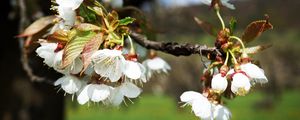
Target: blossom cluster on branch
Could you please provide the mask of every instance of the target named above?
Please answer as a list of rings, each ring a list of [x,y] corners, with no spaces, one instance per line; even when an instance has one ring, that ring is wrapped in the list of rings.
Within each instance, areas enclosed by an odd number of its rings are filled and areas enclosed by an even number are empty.
[[[55,81],[54,85],[60,87],[65,93],[70,94],[74,97],[76,95],[79,104],[85,104],[89,102],[101,102],[106,105],[111,105],[116,106],[120,105],[125,98],[137,98],[142,92],[141,86],[145,83],[155,74],[167,73],[171,68],[169,64],[157,55],[156,50],[177,56],[188,56],[194,54],[199,54],[203,57],[206,57],[208,66],[204,71],[201,80],[204,89],[199,92],[191,91],[184,92],[180,97],[181,101],[186,103],[184,105],[191,105],[192,109],[196,116],[202,119],[206,119],[227,120],[231,118],[231,112],[223,104],[223,98],[232,99],[237,96],[245,96],[256,83],[263,84],[269,82],[263,70],[253,62],[252,55],[269,47],[269,45],[260,45],[252,47],[246,47],[245,44],[253,40],[267,30],[273,27],[269,21],[268,15],[264,20],[255,21],[249,24],[241,38],[234,35],[235,27],[237,23],[235,19],[232,19],[227,27],[220,13],[222,6],[232,9],[236,8],[226,0],[202,0],[202,2],[210,6],[215,12],[221,24],[221,29],[213,28],[209,23],[196,18],[195,19],[199,26],[210,34],[216,37],[215,44],[212,48],[204,45],[186,43],[182,44],[174,42],[161,42],[148,40],[146,34],[141,30],[143,25],[134,18],[130,17],[120,18],[116,11],[108,11],[101,3],[96,0],[55,0],[51,9],[57,11],[57,15],[44,17],[34,22],[17,37],[27,37],[25,47],[29,47],[33,44],[38,43],[39,47],[35,50],[38,56],[44,59],[44,63],[64,76]],[[148,58],[142,62],[135,47],[134,41],[149,50]],[[126,41],[129,45],[125,44]]]

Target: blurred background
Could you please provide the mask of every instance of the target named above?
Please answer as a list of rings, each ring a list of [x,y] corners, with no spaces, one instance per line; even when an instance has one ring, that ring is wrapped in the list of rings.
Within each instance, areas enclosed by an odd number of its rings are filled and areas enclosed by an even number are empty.
[[[134,103],[128,102],[118,109],[104,106],[100,104],[92,103],[88,105],[80,106],[76,101],[72,101],[71,96],[64,96],[64,92],[59,92],[49,81],[55,81],[60,76],[42,64],[42,60],[37,57],[34,52],[30,55],[29,66],[33,69],[32,73],[45,77],[48,81],[40,82],[31,82],[23,68],[29,67],[23,64],[21,47],[19,39],[15,37],[21,31],[34,20],[44,15],[55,14],[49,9],[51,5],[50,0],[3,0],[0,9],[1,39],[0,76],[1,74],[0,85],[1,98],[0,101],[0,120],[98,120],[100,119],[111,120],[121,119],[126,120],[197,120],[189,108],[181,108],[178,100],[180,95],[185,91],[191,90],[198,91],[202,88],[199,81],[203,68],[199,55],[194,55],[187,57],[177,57],[162,53],[158,54],[167,61],[168,61],[173,70],[167,75],[153,77],[150,82],[144,85],[144,91],[139,99],[133,100]],[[233,114],[232,120],[276,120],[291,119],[295,120],[300,119],[300,53],[300,40],[300,17],[299,12],[300,1],[296,0],[232,0],[237,10],[222,9],[224,19],[228,22],[233,15],[238,21],[236,34],[241,35],[246,26],[252,21],[257,20],[264,19],[264,14],[270,15],[270,22],[274,25],[274,29],[266,32],[255,41],[250,43],[249,46],[260,44],[272,44],[272,47],[258,54],[255,59],[259,60],[270,82],[264,85],[257,85],[246,97],[238,97],[233,100],[225,100],[226,104]],[[124,5],[127,6],[133,5],[142,9],[156,34],[155,39],[159,41],[175,41],[181,43],[191,43],[206,44],[209,46],[213,46],[215,38],[205,33],[194,21],[194,16],[212,23],[213,25],[218,26],[219,22],[214,13],[208,6],[200,4],[198,0],[124,0]]]

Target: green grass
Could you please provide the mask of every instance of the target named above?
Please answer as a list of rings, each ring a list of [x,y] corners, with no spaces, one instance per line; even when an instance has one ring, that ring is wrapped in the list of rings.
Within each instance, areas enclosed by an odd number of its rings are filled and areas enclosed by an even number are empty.
[[[188,107],[186,108],[176,109],[176,102],[169,97],[165,96],[141,95],[143,96],[133,103],[127,102],[128,106],[123,107],[119,109],[105,107],[101,105],[91,103],[90,106],[78,106],[74,107],[75,102],[67,102],[67,120],[198,120],[198,118],[193,115]],[[300,119],[300,99],[299,92],[295,91],[286,92],[280,100],[276,101],[275,106],[269,109],[263,109],[256,107],[254,107],[257,102],[263,100],[264,94],[257,92],[251,93],[247,96],[243,97],[239,97],[232,101],[227,101],[228,107],[231,111],[233,115],[233,120],[295,120]]]

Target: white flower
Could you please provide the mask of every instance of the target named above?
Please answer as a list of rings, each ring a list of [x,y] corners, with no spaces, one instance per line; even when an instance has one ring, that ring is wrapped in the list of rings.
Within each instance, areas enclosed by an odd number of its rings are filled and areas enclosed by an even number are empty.
[[[260,68],[254,64],[251,63],[248,63],[240,65],[242,71],[244,71],[253,81],[254,79],[254,82],[263,84],[268,82],[268,80],[264,73],[263,69]]]
[[[109,104],[110,102],[113,106],[117,106],[121,104],[124,99],[124,96],[128,98],[135,98],[139,96],[142,91],[141,89],[134,84],[130,82],[125,82],[123,83],[119,86],[115,88],[112,89],[111,92],[112,90],[109,100]]]
[[[162,73],[160,72],[168,73],[169,70],[171,70],[171,68],[169,64],[165,61],[159,57],[155,57],[155,58],[145,60],[143,63],[144,67],[145,65],[147,69],[147,78],[150,78],[151,77],[153,73]]]
[[[69,65],[66,68],[62,69],[61,66],[62,62],[63,50],[56,52],[55,53],[55,48],[56,50],[58,44],[56,43],[41,43],[41,46],[35,50],[38,55],[39,56],[44,59],[44,63],[50,67],[52,67],[57,71],[64,74],[69,74],[69,73],[73,74],[77,74],[78,73],[82,70],[83,66],[83,64],[80,58],[78,57]]]
[[[109,78],[111,82],[116,82],[120,79],[123,74],[123,73],[125,66],[125,59],[122,55],[122,53],[120,50],[116,50],[102,49],[104,50],[99,50],[95,52],[92,56],[92,60],[94,63],[94,68],[95,72],[103,77],[105,77]]]
[[[65,30],[66,29],[70,29],[75,23],[76,18],[76,14],[75,10],[80,6],[83,1],[84,0],[56,0],[56,2],[58,5],[57,9],[59,14],[59,18],[60,16],[64,21]]]
[[[82,105],[86,103],[90,100],[94,102],[98,102],[103,101],[109,97],[110,93],[110,87],[104,84],[90,84],[86,86],[85,86],[83,90],[80,93],[77,98],[78,103]]]
[[[223,5],[228,8],[231,9],[235,9],[234,5],[228,2],[231,0],[220,0],[220,1],[222,4]],[[202,3],[210,6],[212,1],[213,0],[200,0]]]
[[[186,91],[188,92],[184,92],[180,97],[181,101],[186,103],[192,106],[192,109],[195,115],[202,119],[211,119],[213,117],[212,114],[212,105],[208,100],[208,99],[201,94],[197,92],[191,91]]]
[[[214,105],[213,115],[215,120],[229,120],[231,117],[231,112],[225,107],[221,105],[216,105],[215,107]]]
[[[251,87],[250,81],[248,77],[245,74],[241,73],[235,73],[232,78],[231,91],[237,95],[243,96],[247,94],[249,91]]]
[[[69,94],[73,94],[79,91],[81,88],[83,84],[83,82],[82,82],[77,78],[69,75],[65,75],[67,76],[64,76],[58,79],[54,84],[56,86],[60,85],[61,87],[65,92]]]
[[[219,93],[223,93],[226,89],[228,84],[227,80],[225,76],[223,78],[222,75],[220,73],[215,75],[214,75],[211,82],[211,87],[214,92]]]
[[[146,70],[144,66],[141,64],[135,61],[131,61],[127,60],[125,63],[124,75],[128,78],[132,80],[140,80],[142,82],[147,82],[145,74]]]
[[[61,53],[54,52],[57,47],[57,44],[55,43],[41,43],[41,46],[36,49],[36,53],[39,54],[37,55],[44,59],[44,63],[50,67],[53,67],[58,64],[61,60],[59,58]]]

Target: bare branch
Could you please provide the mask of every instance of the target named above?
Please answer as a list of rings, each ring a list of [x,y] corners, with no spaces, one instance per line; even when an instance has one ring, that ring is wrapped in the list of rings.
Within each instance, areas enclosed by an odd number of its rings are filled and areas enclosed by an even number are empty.
[[[136,42],[142,46],[148,49],[152,49],[156,50],[177,56],[189,56],[193,54],[199,54],[203,56],[207,57],[208,55],[212,57],[216,56],[218,54],[222,54],[214,47],[210,48],[205,45],[194,44],[184,43],[186,44],[181,44],[174,42],[160,42],[148,40],[146,36],[140,34],[133,31],[131,31],[130,35],[135,41]]]

